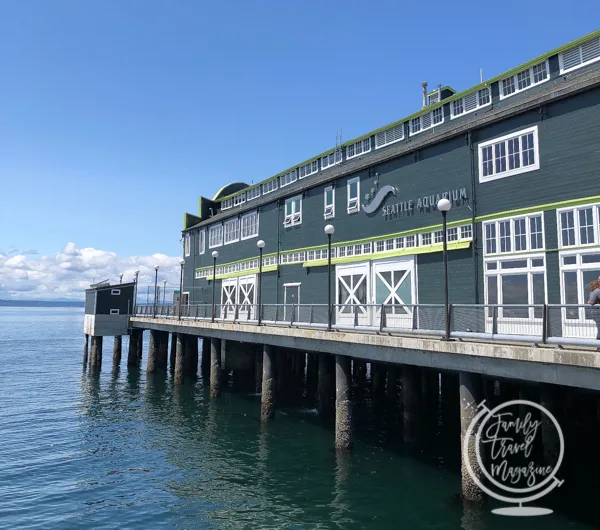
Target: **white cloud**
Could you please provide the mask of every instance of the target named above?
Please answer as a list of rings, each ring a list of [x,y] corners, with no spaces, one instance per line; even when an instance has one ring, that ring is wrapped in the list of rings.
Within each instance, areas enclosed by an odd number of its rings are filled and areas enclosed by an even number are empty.
[[[63,249],[52,256],[33,256],[34,250],[14,255],[0,253],[0,299],[51,299],[58,298],[83,299],[84,291],[91,283],[109,279],[111,283],[119,283],[119,273],[124,273],[123,282],[132,282],[136,270],[140,271],[139,280],[140,290],[145,290],[147,285],[154,285],[154,266],[159,265],[158,281],[161,287],[163,279],[167,279],[167,289],[178,288],[180,271],[179,257],[172,257],[159,253],[147,256],[133,256],[122,258],[115,253],[91,248],[79,248],[72,242],[68,242]]]

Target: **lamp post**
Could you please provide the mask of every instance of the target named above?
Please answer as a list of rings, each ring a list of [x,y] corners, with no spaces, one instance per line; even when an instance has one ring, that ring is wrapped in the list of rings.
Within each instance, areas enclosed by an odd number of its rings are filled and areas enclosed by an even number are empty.
[[[167,281],[165,278],[163,281],[163,302],[162,304],[164,307],[165,303],[166,285]]]
[[[445,302],[444,306],[445,310],[445,335],[444,340],[449,340],[450,334],[449,307],[448,280],[447,244],[447,214],[451,207],[451,202],[446,198],[442,198],[437,204],[438,210],[442,213],[443,223],[443,256],[444,278],[444,296]]]
[[[133,311],[134,316],[136,314],[137,302],[137,293],[138,279],[140,271],[136,270],[135,272],[134,289]]]
[[[327,328],[329,332],[332,328],[332,317],[331,294],[331,239],[335,229],[333,225],[329,224],[325,226],[324,231],[328,238],[328,326]]]
[[[178,320],[182,319],[181,318],[181,307],[183,292],[182,294],[183,284],[183,273],[185,264],[185,260],[182,258],[180,261],[180,288],[179,292],[178,309]]]
[[[263,250],[265,246],[265,240],[260,240],[256,243],[259,250],[259,268],[258,285],[257,294],[258,316],[258,325],[261,325],[262,319],[262,305],[261,294],[262,276],[263,254]]]
[[[122,279],[124,274],[122,273],[118,276],[120,277],[120,282],[118,283],[122,284]]]
[[[213,284],[212,293],[212,315],[211,322],[214,322],[216,317],[215,310],[215,294],[216,272],[216,261],[218,257],[218,250],[217,252],[216,250],[212,252],[213,262],[213,275],[212,280]]]
[[[154,319],[156,317],[156,313],[157,297],[158,296],[157,291],[157,278],[159,266],[157,264],[154,268],[155,272],[155,289],[154,296],[153,311],[153,315]]]

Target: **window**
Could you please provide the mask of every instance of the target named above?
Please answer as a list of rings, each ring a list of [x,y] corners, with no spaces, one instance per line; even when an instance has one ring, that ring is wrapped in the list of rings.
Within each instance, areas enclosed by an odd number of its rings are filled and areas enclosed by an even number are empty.
[[[239,219],[235,218],[228,221],[224,222],[223,226],[224,240],[224,244],[227,244],[239,241],[240,232],[239,223]]]
[[[312,160],[314,161],[308,163],[308,164],[304,165],[299,168],[299,177],[300,179],[318,172],[318,160]]]
[[[544,256],[533,256],[516,259],[508,259],[491,262],[486,262],[485,273],[486,278],[485,285],[486,303],[491,305],[518,306],[536,305],[539,307],[504,307],[498,308],[498,318],[543,319],[543,306],[546,302]],[[492,316],[490,310],[488,317]]]
[[[441,230],[434,232],[434,243],[443,243],[443,231]]]
[[[600,60],[600,37],[595,37],[579,45],[573,47],[561,53],[559,57],[560,73],[563,74],[599,60]]]
[[[375,135],[375,149],[400,141],[404,138],[404,124],[400,124],[380,132]]]
[[[350,179],[347,184],[347,212],[350,213],[358,212],[360,209],[359,197],[360,193],[360,181],[359,177],[355,177],[357,178]]]
[[[370,254],[372,251],[372,247],[371,243],[365,243],[363,244],[357,244],[342,246],[336,248],[336,253],[337,257],[346,257],[359,256],[365,254]]]
[[[485,87],[452,102],[451,109],[451,119],[455,118],[463,114],[466,114],[477,110],[482,107],[490,105],[491,102],[490,91],[489,87]]]
[[[425,114],[423,114],[415,118],[411,119],[410,124],[410,134],[413,135],[428,129],[436,125],[443,123],[444,119],[443,112],[443,107],[438,107]]]
[[[118,315],[120,314],[120,310],[118,309],[110,309],[110,315]]]
[[[472,225],[466,225],[460,227],[460,238],[463,239],[472,239]]]
[[[293,263],[300,263],[305,261],[305,252],[291,252],[289,253],[284,253],[280,254],[280,264]]]
[[[533,215],[495,221],[484,223],[485,245],[485,254],[488,255],[492,254],[531,251],[544,249],[543,223],[542,214],[535,214]]]
[[[206,232],[207,231],[203,230],[199,232],[198,254],[204,254],[205,252],[205,246],[206,240],[205,242],[206,236]]]
[[[324,249],[315,250],[309,251],[307,253],[306,260],[309,261],[315,261],[328,259],[328,249],[326,248]],[[335,255],[333,251],[335,249],[332,249],[332,258],[336,256]]]
[[[297,180],[297,174],[295,169],[279,177],[280,184],[280,188],[288,185],[291,184]]]
[[[262,185],[262,195],[267,194],[274,191],[278,189],[278,182],[277,178],[275,178],[263,184]]]
[[[246,200],[246,193],[244,192],[234,197],[233,198],[234,207],[244,203]]]
[[[578,251],[568,251],[568,253],[561,253],[561,296],[563,304],[574,305],[586,305],[590,295],[590,283],[600,277],[600,254],[597,248],[591,249],[582,249]],[[596,332],[596,327],[593,322],[585,318],[585,312],[584,308],[571,307],[564,309],[564,317],[566,321],[566,327],[563,323],[563,332],[570,336],[585,336],[594,339]],[[578,320],[574,327],[570,326],[571,320]],[[584,331],[585,326],[589,328]]]
[[[421,240],[421,245],[425,246],[426,245],[431,245],[432,243],[432,235],[429,231],[429,233],[425,233],[421,234],[420,238]]]
[[[246,192],[246,200],[248,201],[252,200],[261,196],[261,191],[260,186],[258,186]]]
[[[111,295],[120,295],[121,292],[120,289],[112,289],[111,291]]]
[[[335,199],[334,190],[333,186],[327,186],[324,191],[324,219],[334,218],[335,214],[335,203],[334,205]]]
[[[186,233],[184,237],[184,253],[186,257],[189,256],[190,256],[190,246],[191,238],[189,233]]]
[[[456,227],[452,227],[447,230],[447,241],[449,242],[453,241],[457,241],[459,237],[458,234],[458,228]]]
[[[559,242],[561,247],[591,245],[600,243],[600,205],[588,205],[576,208],[558,210],[559,223]]]
[[[209,248],[212,248],[220,246],[223,244],[223,226],[221,224],[209,227]]]
[[[547,61],[543,61],[543,62],[526,69],[504,79],[500,83],[500,98],[503,99],[546,81],[549,79]]]
[[[228,198],[230,199],[226,199],[221,202],[221,210],[224,210],[234,207],[233,198]]]
[[[259,236],[258,235],[259,223],[259,216],[258,212],[253,212],[248,214],[241,217],[241,239],[243,240]]]
[[[370,137],[351,144],[346,147],[346,158],[348,159],[359,156],[371,150],[371,143]]]
[[[342,159],[342,153],[341,149],[337,149],[337,150],[321,158],[321,169],[323,170],[337,164],[341,163]]]
[[[499,138],[479,144],[479,181],[484,182],[514,175],[521,173],[539,169],[538,134],[537,126]]]
[[[302,220],[302,197],[300,195],[290,198],[285,201],[285,213],[284,226],[288,227],[296,225],[301,224]]]

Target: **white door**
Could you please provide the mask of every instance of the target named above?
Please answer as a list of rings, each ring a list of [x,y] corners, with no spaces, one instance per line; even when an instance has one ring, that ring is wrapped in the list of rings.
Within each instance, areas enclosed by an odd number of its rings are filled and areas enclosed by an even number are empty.
[[[358,325],[363,326],[371,325],[371,316],[370,308],[367,306],[369,298],[369,262],[362,264],[336,267],[336,306],[335,308],[336,324],[345,325],[354,325],[356,317],[358,318]]]
[[[300,283],[294,283],[292,284],[284,284],[284,320],[289,321],[292,316],[292,305],[295,305],[294,312],[294,321],[301,321],[304,316],[300,311],[298,304],[300,304]]]
[[[226,279],[222,281],[221,298],[221,318],[225,318],[233,320],[235,315],[235,308],[237,297],[238,278],[232,278],[230,279]]]
[[[256,275],[245,276],[238,279],[238,287],[237,291],[238,301],[238,316],[239,320],[255,319],[256,309]]]
[[[376,306],[373,310],[373,327],[380,324],[382,303],[384,306],[386,327],[403,328],[412,328],[413,322],[413,306],[416,298],[414,272],[414,258],[407,259],[373,263],[373,302]]]

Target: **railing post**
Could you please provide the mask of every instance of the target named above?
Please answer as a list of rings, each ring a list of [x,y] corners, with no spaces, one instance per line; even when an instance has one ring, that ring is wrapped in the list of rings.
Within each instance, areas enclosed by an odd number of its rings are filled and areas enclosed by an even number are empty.
[[[291,317],[290,325],[293,325],[294,319],[295,308],[295,304],[292,304]]]
[[[227,303],[224,307],[224,317],[222,317],[226,320],[227,319],[228,305]]]
[[[498,333],[498,321],[497,323],[498,317],[498,307],[499,306],[495,305],[493,307],[493,311],[492,334],[495,335]]]
[[[382,302],[381,306],[380,319],[380,327],[379,331],[382,332],[384,328],[385,326],[386,328],[386,321],[385,306]]]
[[[251,319],[251,312],[252,304],[248,304],[248,308],[247,319],[249,322]]]
[[[413,307],[412,320],[412,330],[417,330],[418,328],[418,309],[419,309],[418,305],[414,305]]]
[[[313,310],[314,308],[312,303],[310,307],[309,324],[312,324],[313,322]]]
[[[239,305],[237,304],[235,305],[234,316],[234,322],[238,321],[239,319]]]
[[[196,311],[194,320],[196,321],[198,317],[199,305],[196,305]]]
[[[354,327],[358,327],[358,306],[356,303],[354,306]]]
[[[448,339],[449,341],[452,327],[452,325],[453,305],[449,303],[448,308],[448,325],[445,331],[445,337],[447,341]]]
[[[546,343],[548,338],[548,315],[549,311],[548,304],[544,304],[543,306],[542,323],[542,343]]]

